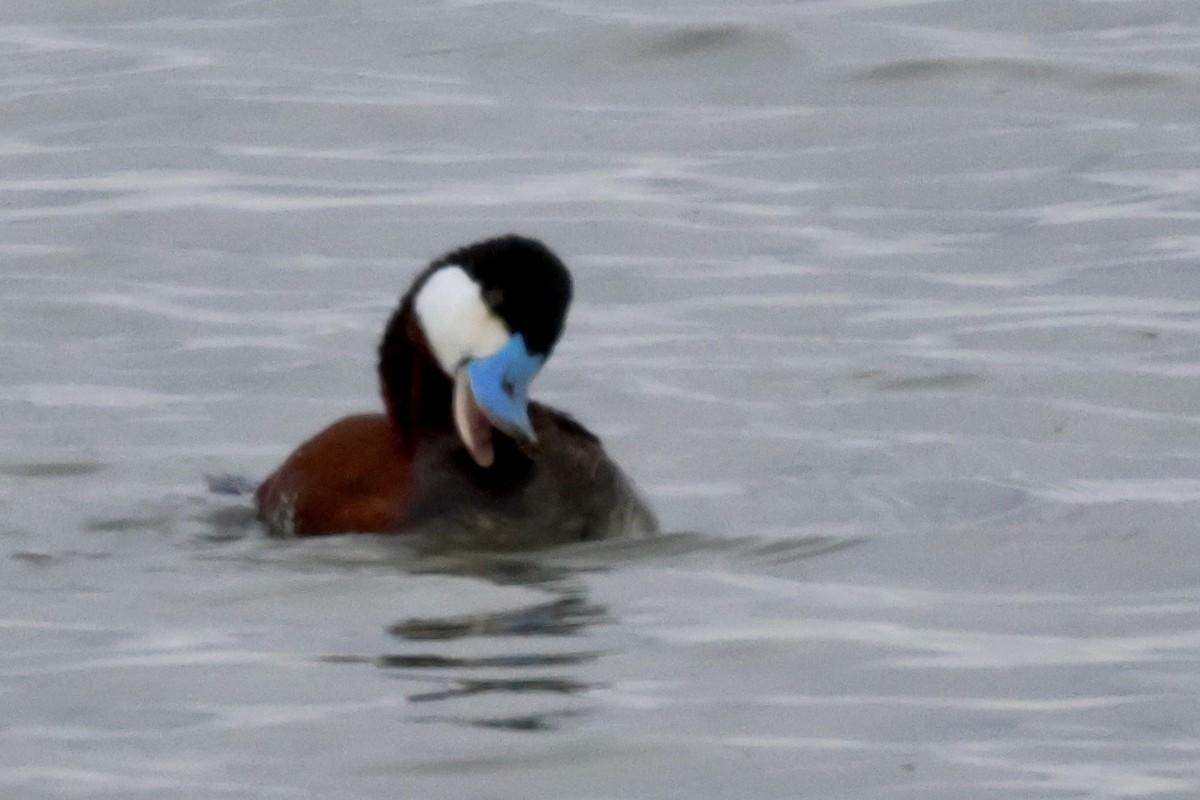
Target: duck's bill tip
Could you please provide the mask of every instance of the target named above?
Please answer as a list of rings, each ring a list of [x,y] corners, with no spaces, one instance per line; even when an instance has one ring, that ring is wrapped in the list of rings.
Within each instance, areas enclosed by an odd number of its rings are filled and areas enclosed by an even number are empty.
[[[529,386],[545,360],[545,356],[529,354],[521,334],[515,334],[500,350],[490,356],[470,362],[465,368],[471,394],[479,410],[494,428],[511,437],[533,443],[537,440],[528,409]]]

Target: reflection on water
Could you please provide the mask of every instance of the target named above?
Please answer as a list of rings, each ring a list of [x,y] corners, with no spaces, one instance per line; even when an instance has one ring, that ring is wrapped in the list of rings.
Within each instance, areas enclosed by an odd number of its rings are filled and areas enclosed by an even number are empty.
[[[408,695],[409,701],[414,703],[452,699],[494,692],[515,693],[551,693],[576,695],[594,687],[582,683],[561,678],[512,678],[508,679],[456,679],[454,688]]]
[[[598,660],[602,653],[574,644],[568,649],[546,649],[543,637],[581,639],[586,642],[589,627],[613,622],[604,608],[570,591],[549,602],[537,603],[500,612],[405,619],[388,627],[388,633],[406,645],[420,648],[374,656],[325,656],[323,663],[372,665],[414,687],[404,694],[407,703],[417,706],[440,704],[450,706],[445,712],[435,714],[424,710],[409,717],[415,723],[463,724],[473,727],[539,732],[555,730],[562,722],[586,714],[588,706],[579,704],[581,698],[604,685],[574,677],[570,671]],[[466,655],[428,650],[430,643],[456,644],[468,639],[497,637],[514,641],[501,651],[478,655]],[[542,698],[535,713],[523,708],[515,713],[494,698],[520,698],[531,696]],[[560,695],[574,700],[570,707],[557,706],[552,699]],[[512,581],[512,571],[505,571],[504,581]]]
[[[454,639],[470,636],[563,636],[576,634],[588,626],[606,621],[605,611],[602,607],[589,603],[581,597],[563,597],[552,602],[501,613],[437,619],[415,619],[403,621],[390,627],[389,632],[403,640],[431,640]]]
[[[544,667],[549,666],[571,666],[595,659],[599,655],[592,652],[569,652],[563,653],[513,654],[477,657],[451,657],[433,654],[418,654],[404,655],[394,654],[381,656],[376,660],[379,665],[386,668],[428,668],[455,669]]]
[[[501,612],[406,619],[389,626],[388,633],[407,644],[438,642],[455,644],[465,639],[511,639],[515,643],[504,646],[503,652],[462,656],[428,651],[389,653],[374,660],[383,670],[396,671],[411,680],[439,683],[440,688],[416,691],[405,695],[410,703],[421,704],[453,701],[458,713],[420,714],[413,719],[419,722],[463,723],[477,727],[533,732],[554,731],[561,723],[587,713],[579,699],[602,685],[572,677],[577,668],[599,660],[601,653],[575,641],[587,642],[590,628],[615,622],[604,607],[589,600],[579,582],[568,569],[543,567],[536,557],[506,557],[493,554],[462,555],[451,562],[438,565],[454,574],[480,577],[503,585],[520,584],[547,588],[557,596],[551,601],[528,605]],[[551,697],[540,702],[538,712],[505,713],[489,702],[492,697],[528,696]],[[569,649],[547,649],[545,637],[571,639]],[[568,696],[574,701],[571,707],[558,707],[552,700],[555,695]],[[430,572],[438,568],[426,563],[417,569]],[[463,672],[477,672],[479,676],[465,676]]]

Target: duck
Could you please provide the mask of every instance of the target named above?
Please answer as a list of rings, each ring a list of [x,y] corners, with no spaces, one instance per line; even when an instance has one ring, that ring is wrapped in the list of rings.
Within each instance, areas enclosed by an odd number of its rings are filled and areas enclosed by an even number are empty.
[[[573,295],[572,277],[562,260],[538,239],[510,234],[459,247],[435,259],[417,275],[387,322],[378,347],[377,367],[383,410],[343,417],[304,442],[254,490],[258,518],[275,536],[308,536],[345,533],[420,533],[453,541],[522,546],[652,534],[658,529],[655,515],[628,476],[610,459],[598,437],[568,414],[530,399],[530,385],[546,364],[561,335]]]

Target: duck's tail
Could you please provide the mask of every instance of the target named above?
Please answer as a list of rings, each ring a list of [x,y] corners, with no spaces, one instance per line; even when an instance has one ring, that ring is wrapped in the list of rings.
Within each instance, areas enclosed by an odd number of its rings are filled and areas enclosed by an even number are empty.
[[[228,473],[220,474],[206,474],[204,477],[210,492],[215,494],[240,496],[252,494],[257,487],[257,483],[246,476]]]

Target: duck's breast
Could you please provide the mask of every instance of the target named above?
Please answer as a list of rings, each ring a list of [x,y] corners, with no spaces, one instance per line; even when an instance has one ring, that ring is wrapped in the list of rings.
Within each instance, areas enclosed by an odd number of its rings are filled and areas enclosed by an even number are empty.
[[[530,413],[538,439],[536,444],[519,444],[504,436],[496,439],[496,462],[489,470],[476,467],[455,437],[448,435],[421,444],[415,461],[406,528],[435,532],[438,537],[468,537],[481,545],[528,546],[647,534],[657,531],[656,519],[629,479],[608,456],[598,438],[567,415],[545,406],[531,403]]]

